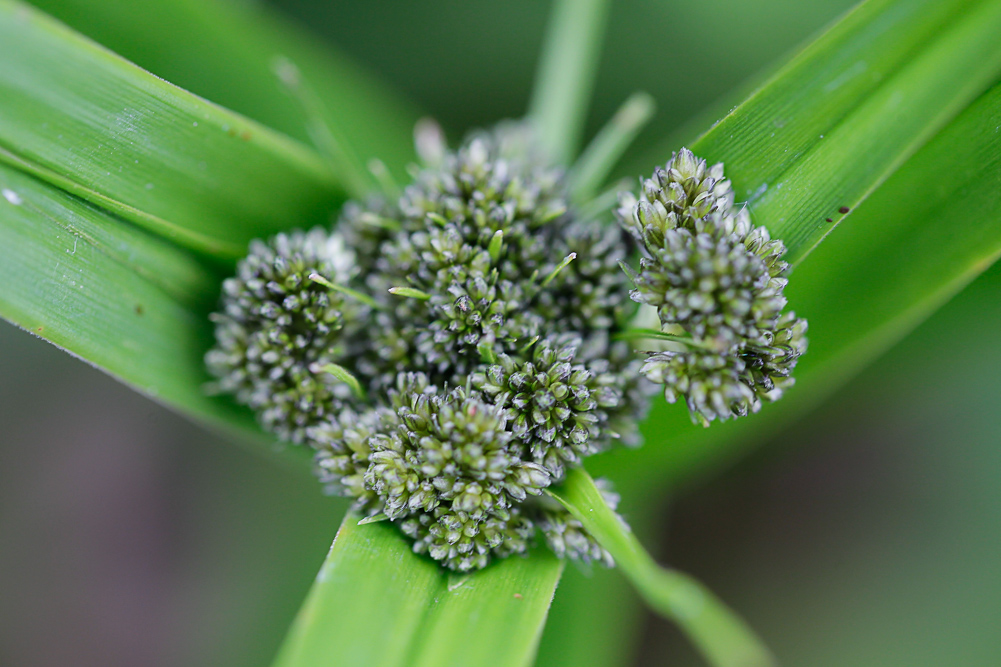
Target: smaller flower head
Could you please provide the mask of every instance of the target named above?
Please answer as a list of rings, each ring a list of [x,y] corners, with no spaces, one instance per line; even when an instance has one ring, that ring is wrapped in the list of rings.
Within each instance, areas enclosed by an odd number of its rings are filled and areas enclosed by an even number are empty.
[[[630,296],[636,301],[656,308],[662,333],[675,341],[668,350],[651,354],[642,368],[643,375],[665,387],[665,397],[670,403],[683,396],[695,422],[704,424],[757,411],[762,401],[776,400],[792,381],[790,373],[806,348],[806,322],[789,313],[784,314],[788,264],[781,259],[786,249],[780,240],[773,240],[764,227],[753,227],[747,208],[733,212],[733,193],[728,180],[724,180],[722,163],[709,168],[684,148],[643,184],[640,198],[624,194],[617,214],[621,225],[639,241],[642,255],[639,270],[632,274],[635,289]]]
[[[381,499],[381,510],[392,519],[402,519],[404,530],[417,540],[416,550],[426,552],[452,569],[463,570],[482,566],[491,555],[521,551],[534,530],[533,524],[520,516],[518,506],[529,496],[537,496],[552,482],[550,473],[542,466],[521,460],[520,446],[507,426],[507,412],[460,388],[443,394],[429,385],[422,374],[412,374],[402,378],[392,402],[397,406],[398,428],[371,436],[368,441],[368,466],[364,478],[365,486]]]
[[[279,234],[267,242],[252,241],[249,255],[239,263],[237,276],[224,281],[222,311],[211,316],[216,325],[216,346],[205,356],[210,372],[217,377],[220,390],[235,393],[239,401],[255,409],[263,425],[285,441],[302,442],[306,428],[321,419],[351,394],[349,388],[314,370],[315,366],[335,361],[344,353],[342,328],[359,316],[359,305],[309,279],[313,273],[335,280],[346,279],[353,266],[353,253],[345,249],[340,237],[316,229],[307,233]]]

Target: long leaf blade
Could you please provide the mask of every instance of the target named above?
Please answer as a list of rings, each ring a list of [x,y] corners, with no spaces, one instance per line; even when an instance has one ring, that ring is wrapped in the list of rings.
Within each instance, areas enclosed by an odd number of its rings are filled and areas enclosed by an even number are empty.
[[[248,240],[294,225],[307,226],[324,223],[343,197],[325,165],[313,151],[250,120],[216,106],[152,76],[20,2],[4,0],[0,4],[0,116],[0,144],[6,156],[44,178],[52,175],[78,184],[81,197],[95,192],[94,201],[102,205],[117,201],[116,213],[180,243],[222,256],[237,257]]]
[[[911,154],[994,81],[1001,70],[1001,2],[990,0],[965,12],[939,36],[838,124],[818,144],[791,167],[786,169],[751,206],[758,219],[771,221],[771,232],[788,243],[790,262],[797,263],[833,228],[825,221],[830,217],[836,221],[859,203]]]
[[[432,559],[416,556],[397,527],[387,522],[359,525],[357,516],[347,515],[319,575],[276,660],[275,667],[311,667],[321,664],[400,666],[526,667],[531,664],[539,637],[563,564],[549,553],[538,552],[527,558],[509,558],[473,575],[448,575]]]
[[[418,114],[412,105],[343,56],[260,3],[235,2],[230,0],[33,0],[33,4],[125,58],[175,84],[308,144],[312,140],[301,107],[273,73],[275,62],[282,57],[295,65],[322,102],[326,121],[341,143],[364,164],[377,157],[399,178],[406,176],[405,166],[414,160],[412,133]]]
[[[773,235],[786,241],[789,260],[797,264],[831,230],[910,155],[996,79],[1001,69],[1001,48],[996,37],[1001,29],[1001,4],[995,0],[868,0],[842,18],[689,147],[711,162],[723,161],[739,200],[747,200],[756,224],[765,224]],[[651,165],[664,160],[676,146],[663,145],[645,152],[642,160],[633,162],[641,172],[649,172]]]
[[[268,443],[254,424],[252,416],[225,399],[208,397],[203,388],[208,379],[202,358],[212,336],[206,313],[217,298],[219,278],[187,252],[28,175],[0,164],[0,280],[0,316],[51,342],[171,408],[221,430],[239,434],[244,441]]]

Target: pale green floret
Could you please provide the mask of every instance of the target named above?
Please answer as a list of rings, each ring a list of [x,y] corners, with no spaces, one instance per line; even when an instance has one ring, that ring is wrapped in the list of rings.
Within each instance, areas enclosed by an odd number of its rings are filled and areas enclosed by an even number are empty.
[[[745,377],[746,365],[740,355],[714,352],[694,348],[684,351],[670,351],[654,353],[649,356],[642,371],[652,382],[664,385],[665,398],[670,404],[683,397],[694,421],[706,426],[714,419],[726,420],[731,417],[743,416],[760,409],[760,399]]]
[[[351,408],[344,408],[339,413],[308,429],[307,434],[308,441],[316,451],[315,459],[316,473],[328,494],[355,498],[355,507],[365,515],[377,514],[383,510],[384,500],[366,484],[365,477],[369,467],[372,448],[370,443],[372,439],[395,429],[399,421],[394,410],[384,407],[376,408],[355,410]]]

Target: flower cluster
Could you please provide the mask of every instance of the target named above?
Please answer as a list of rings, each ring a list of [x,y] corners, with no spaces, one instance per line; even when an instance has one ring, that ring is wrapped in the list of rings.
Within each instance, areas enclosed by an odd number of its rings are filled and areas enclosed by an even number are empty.
[[[806,348],[806,321],[784,311],[787,264],[780,259],[786,250],[781,241],[771,239],[765,227],[753,227],[746,209],[734,210],[734,194],[720,163],[710,167],[684,148],[643,183],[640,197],[624,194],[617,214],[621,224],[639,243],[643,257],[633,278],[632,300],[656,309],[664,349],[650,353],[642,370],[649,379],[665,386],[665,398],[672,403],[683,396],[694,420],[705,425],[717,418],[723,420],[757,411],[763,401],[775,401],[793,381],[790,374]]]
[[[733,192],[719,165],[709,168],[685,149],[644,183],[640,198],[624,195],[617,225],[583,217],[570,206],[565,174],[540,158],[527,125],[510,124],[471,137],[453,153],[432,133],[417,137],[424,164],[399,197],[378,196],[345,205],[335,231],[292,232],[253,243],[236,276],[224,282],[222,311],[214,315],[217,342],[206,358],[219,388],[255,409],[262,425],[283,440],[313,447],[317,474],[330,493],[351,497],[362,515],[395,521],[419,551],[460,572],[483,567],[493,558],[526,551],[539,533],[555,553],[585,561],[610,562],[608,554],[563,507],[544,492],[584,459],[617,443],[638,444],[637,426],[658,383],[671,403],[683,396],[694,418],[703,423],[749,413],[781,394],[804,347],[806,322],[785,311],[783,245],[733,206]],[[641,358],[625,339],[639,305],[654,309],[660,322],[658,349]],[[638,246],[641,257],[637,271],[627,267]]]
[[[415,549],[460,572],[482,567],[492,558],[526,551],[538,532],[556,553],[584,560],[608,561],[607,555],[568,512],[542,493],[585,457],[619,442],[637,443],[637,425],[648,407],[650,387],[629,344],[615,338],[631,318],[628,277],[618,268],[634,249],[630,237],[617,226],[579,217],[570,205],[564,175],[532,153],[534,143],[525,125],[508,125],[472,136],[454,153],[427,136],[419,137],[425,163],[401,196],[347,204],[334,232],[295,233],[256,243],[224,288],[222,312],[215,315],[217,343],[206,359],[220,387],[256,410],[264,427],[286,440],[314,448],[317,473],[329,492],[352,497],[359,512],[392,520],[413,540]]]

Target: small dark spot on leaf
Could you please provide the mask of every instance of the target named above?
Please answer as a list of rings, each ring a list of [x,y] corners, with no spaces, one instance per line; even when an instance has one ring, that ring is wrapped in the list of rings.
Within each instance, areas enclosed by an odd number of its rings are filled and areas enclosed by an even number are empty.
[[[249,141],[251,138],[251,133],[249,130],[245,130],[240,134],[240,138],[245,141]]]
[[[231,137],[236,137],[238,134],[237,130],[233,128],[231,128],[227,130],[227,134]]]
[[[514,594],[514,598],[519,600],[523,598],[524,597],[520,594],[516,593]]]
[[[843,206],[838,209],[839,213],[844,214],[846,214],[850,212],[850,208],[846,206]]]
[[[826,222],[831,223],[829,222],[833,222],[833,219],[831,218],[826,218]]]
[[[144,310],[141,304],[137,304],[135,307],[135,311],[137,315],[143,315]]]
[[[37,327],[36,331],[39,332],[39,333],[43,331],[43,327],[42,326],[38,326],[40,327]]]

